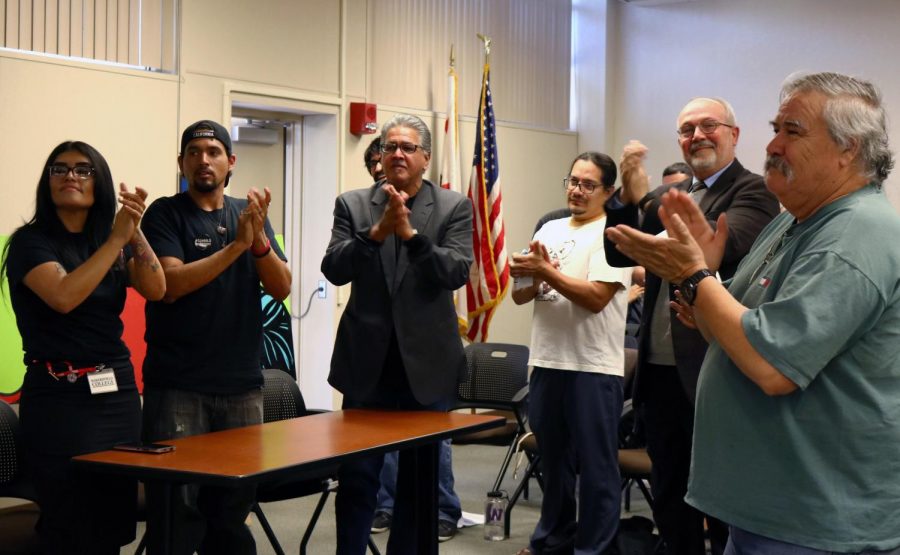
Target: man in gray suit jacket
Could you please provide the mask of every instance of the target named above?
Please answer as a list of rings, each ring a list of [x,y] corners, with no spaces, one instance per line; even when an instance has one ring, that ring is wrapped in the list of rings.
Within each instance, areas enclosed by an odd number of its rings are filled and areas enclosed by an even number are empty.
[[[436,186],[423,178],[431,156],[431,135],[425,123],[415,116],[397,115],[382,130],[382,164],[387,179],[367,189],[346,192],[336,199],[332,236],[320,269],[335,286],[351,283],[351,293],[340,322],[332,358],[329,383],[344,394],[343,408],[366,408],[447,410],[455,394],[459,378],[465,371],[465,359],[452,294],[467,281],[472,260],[472,207],[468,198]],[[339,474],[340,487],[336,499],[337,553],[363,555],[372,522],[383,456],[343,464]],[[413,553],[415,541],[412,509],[412,460],[401,453],[397,499],[387,553]]]

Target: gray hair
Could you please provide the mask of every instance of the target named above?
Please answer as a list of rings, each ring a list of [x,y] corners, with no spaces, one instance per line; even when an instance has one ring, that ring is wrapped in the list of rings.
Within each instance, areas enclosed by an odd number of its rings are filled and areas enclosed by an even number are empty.
[[[383,126],[381,136],[381,142],[384,144],[389,131],[395,127],[404,127],[416,130],[418,133],[423,151],[430,155],[432,151],[431,138],[431,134],[426,124],[419,117],[407,114],[397,114]]]
[[[858,158],[865,176],[879,184],[887,178],[894,165],[893,155],[890,149],[887,128],[887,117],[878,91],[872,83],[845,75],[829,72],[809,74],[793,74],[787,77],[781,88],[780,100],[782,104],[798,93],[817,92],[827,97],[822,114],[832,138],[841,148],[849,148],[855,143],[859,148]]]
[[[685,105],[685,107],[696,101],[707,101],[716,103],[722,106],[725,111],[725,123],[732,126],[736,126],[736,118],[734,110],[731,104],[723,98],[719,97],[692,97]],[[676,126],[679,124],[678,120],[676,120]]]

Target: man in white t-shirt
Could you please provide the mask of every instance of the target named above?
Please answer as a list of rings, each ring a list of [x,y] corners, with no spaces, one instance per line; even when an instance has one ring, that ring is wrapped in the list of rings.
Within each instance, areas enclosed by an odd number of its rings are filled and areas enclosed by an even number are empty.
[[[615,162],[605,154],[586,152],[577,157],[563,183],[571,217],[549,221],[537,231],[526,254],[513,255],[510,272],[518,282],[512,296],[517,305],[535,300],[530,363],[534,367],[530,382],[529,421],[537,439],[542,464],[544,487],[541,516],[528,546],[520,554],[558,553],[601,554],[610,547],[618,527],[620,504],[617,428],[623,402],[624,337],[630,269],[609,267],[603,250],[604,206],[613,192],[617,174]],[[580,476],[577,506],[575,496],[576,474]]]

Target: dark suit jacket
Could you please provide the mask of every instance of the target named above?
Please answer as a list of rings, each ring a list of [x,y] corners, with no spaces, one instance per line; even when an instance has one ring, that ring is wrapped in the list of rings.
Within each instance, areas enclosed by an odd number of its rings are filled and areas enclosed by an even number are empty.
[[[713,186],[701,199],[700,207],[713,225],[722,211],[727,213],[728,239],[719,273],[723,280],[732,277],[739,263],[749,250],[762,228],[779,213],[779,202],[766,188],[762,177],[745,169],[737,159],[718,179]],[[694,402],[697,381],[707,345],[699,331],[686,328],[675,316],[674,311],[670,311],[674,353],[681,382],[689,399]],[[653,386],[641,380],[641,370],[645,363],[653,314],[662,281],[657,275],[647,272],[644,306],[639,343],[639,358],[635,382],[634,399],[636,404],[641,402],[644,388]],[[669,187],[661,187],[651,192],[651,199],[646,204],[641,231],[655,235],[664,229],[658,214],[660,196],[672,187],[687,191],[692,181],[689,179]],[[622,205],[618,192],[607,202],[607,227],[623,224],[637,228],[639,219],[638,208],[633,205]],[[605,238],[606,259],[612,266],[623,267],[637,264],[617,250],[612,242]],[[674,301],[674,294],[671,290],[665,293]]]
[[[412,392],[420,403],[427,404],[454,396],[460,376],[465,372],[465,359],[452,294],[466,282],[472,260],[472,205],[467,198],[424,181],[414,201],[409,221],[418,234],[404,244],[397,253],[395,236],[391,235],[380,244],[368,238],[370,228],[382,217],[388,198],[378,183],[367,189],[346,192],[336,199],[331,239],[321,266],[322,273],[335,285],[351,284],[351,294],[340,321],[332,357],[329,383],[348,397],[363,400],[375,388],[381,375],[392,332],[396,332],[400,352]]]

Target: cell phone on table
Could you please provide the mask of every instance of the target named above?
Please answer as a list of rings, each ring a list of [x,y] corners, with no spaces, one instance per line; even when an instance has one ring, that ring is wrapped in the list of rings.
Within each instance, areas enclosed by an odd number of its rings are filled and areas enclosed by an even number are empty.
[[[135,442],[133,443],[125,443],[114,446],[113,449],[127,451],[157,454],[175,451],[175,446],[157,443],[149,443]]]

